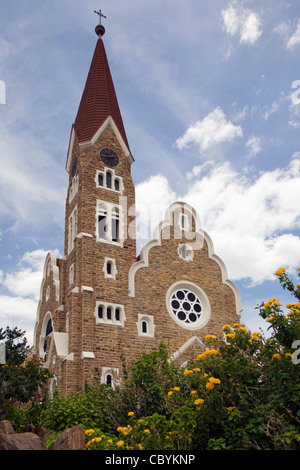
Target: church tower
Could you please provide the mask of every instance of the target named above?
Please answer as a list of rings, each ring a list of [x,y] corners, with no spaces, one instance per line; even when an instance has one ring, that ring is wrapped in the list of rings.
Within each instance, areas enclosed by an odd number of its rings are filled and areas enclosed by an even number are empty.
[[[105,29],[101,23],[96,27],[97,42],[75,121],[72,127],[68,151],[66,169],[69,175],[69,183],[66,201],[64,257],[58,260],[53,252],[48,254],[45,262],[34,336],[34,353],[45,360],[45,365],[56,374],[51,386],[58,385],[61,394],[68,394],[84,387],[86,382],[91,382],[97,370],[103,383],[119,384],[122,379],[122,367],[120,357],[124,353],[129,364],[145,352],[157,349],[162,340],[166,343],[170,356],[181,364],[189,357],[204,350],[204,335],[211,333],[222,336],[222,326],[227,323],[240,321],[241,305],[239,293],[235,285],[228,280],[225,265],[214,253],[212,241],[200,226],[198,214],[189,205],[182,202],[174,203],[167,212],[166,219],[159,224],[151,241],[146,244],[137,258],[136,253],[135,190],[131,175],[132,156],[123,123],[103,41]]]

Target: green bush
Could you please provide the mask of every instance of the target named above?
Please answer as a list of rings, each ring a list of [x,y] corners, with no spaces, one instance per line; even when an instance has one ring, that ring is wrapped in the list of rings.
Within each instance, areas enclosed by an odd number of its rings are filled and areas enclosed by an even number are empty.
[[[270,335],[267,339],[259,332],[251,332],[241,324],[223,325],[224,340],[217,339],[214,335],[206,335],[205,340],[206,350],[189,362],[184,370],[169,359],[166,346],[162,343],[159,350],[141,356],[132,366],[130,371],[126,371],[124,358],[124,383],[114,388],[96,383],[68,397],[63,397],[57,392],[51,401],[31,404],[25,411],[10,409],[10,413],[15,413],[14,421],[23,427],[29,422],[43,425],[52,431],[48,448],[53,448],[55,437],[66,428],[81,424],[86,432],[87,449],[92,450],[253,450],[300,450],[300,392],[299,373],[300,361],[297,346],[300,339],[300,283],[294,285],[282,267],[276,273],[283,288],[289,290],[295,298],[295,302],[287,305],[288,313],[276,298],[262,303],[257,307],[260,315],[269,325]]]

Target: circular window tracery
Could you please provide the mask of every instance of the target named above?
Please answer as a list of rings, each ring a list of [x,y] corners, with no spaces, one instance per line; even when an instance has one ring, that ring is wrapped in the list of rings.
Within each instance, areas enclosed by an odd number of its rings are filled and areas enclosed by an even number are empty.
[[[177,289],[171,297],[171,305],[172,313],[181,321],[187,324],[196,323],[200,319],[202,312],[202,306],[200,300],[195,293],[187,289]]]
[[[175,322],[184,328],[191,329],[200,329],[206,324],[209,319],[211,310],[208,298],[202,289],[194,283],[187,281],[180,281],[173,284],[168,290],[166,297],[166,302],[169,313]]]

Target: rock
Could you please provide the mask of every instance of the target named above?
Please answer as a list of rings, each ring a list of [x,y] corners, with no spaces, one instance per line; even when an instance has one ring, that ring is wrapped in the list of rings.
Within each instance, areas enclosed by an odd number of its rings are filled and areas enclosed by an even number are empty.
[[[47,440],[49,437],[51,433],[52,432],[48,429],[40,425],[37,425],[35,433],[40,437],[43,444],[44,445],[45,445]]]
[[[9,434],[14,434],[14,430],[10,422],[11,421],[5,420],[1,421],[0,422],[0,433]]]
[[[30,432],[25,433],[9,434],[0,433],[0,450],[45,450],[42,443],[41,438],[35,434]]]
[[[54,450],[86,450],[86,441],[84,431],[82,426],[75,426],[68,429],[63,432],[57,439],[54,446]]]

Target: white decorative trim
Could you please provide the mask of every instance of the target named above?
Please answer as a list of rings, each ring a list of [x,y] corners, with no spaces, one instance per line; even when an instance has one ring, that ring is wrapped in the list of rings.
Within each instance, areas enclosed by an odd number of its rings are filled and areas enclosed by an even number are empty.
[[[187,349],[191,347],[193,343],[198,343],[199,346],[204,350],[205,350],[205,346],[203,342],[196,336],[195,336],[191,338],[185,343],[171,356],[170,361],[176,360],[183,354],[187,351]]]
[[[121,176],[117,176],[115,172],[115,169],[106,167],[105,166],[104,171],[97,170],[96,172],[95,181],[97,190],[98,189],[104,189],[111,192],[123,195],[124,188],[123,179]],[[106,180],[106,176],[108,172],[111,173],[111,188],[107,187]],[[103,181],[103,185],[99,185],[99,175],[102,175]],[[115,190],[115,183],[116,179],[119,183],[119,190]]]
[[[167,309],[172,319],[180,326],[185,329],[192,330],[197,330],[203,328],[208,322],[210,318],[211,314],[211,308],[209,300],[207,296],[203,290],[196,284],[192,282],[184,280],[180,280],[172,284],[169,288],[166,294],[166,303]],[[200,318],[194,323],[186,323],[180,320],[173,314],[170,303],[172,295],[176,290],[187,289],[194,293],[200,300],[202,309]]]
[[[81,289],[82,293],[83,291],[94,292],[94,289],[92,287],[88,286],[82,286]]]
[[[105,257],[104,265],[103,267],[104,277],[107,279],[116,279],[116,276],[118,272],[116,266],[116,262],[114,258],[111,258]],[[111,273],[110,275],[107,271],[107,263],[110,263],[111,265]]]
[[[57,260],[56,253],[50,252],[46,255],[43,271],[43,276],[41,284],[39,297],[39,301],[37,309],[36,321],[34,330],[33,341],[33,351],[37,352],[36,348],[38,347],[36,335],[37,330],[40,320],[40,311],[43,300],[43,293],[44,287],[46,280],[52,272],[53,276],[53,285],[55,289],[55,293],[56,301],[59,302],[60,281],[59,278],[59,269],[57,265]]]
[[[194,257],[194,250],[188,244],[184,243],[185,244],[179,244],[178,248],[178,252],[179,258],[187,262],[192,261],[193,261]]]
[[[113,387],[120,384],[119,375],[119,368],[103,367],[102,366],[101,383],[105,384],[106,382],[106,378],[108,374],[112,376],[112,387]]]
[[[57,356],[61,358],[66,358],[68,355],[68,337],[69,337],[68,333],[60,332],[53,332],[53,336],[56,349]]]
[[[68,294],[69,297],[71,294],[78,294],[79,292],[79,287],[76,287],[72,289]]]
[[[138,334],[139,336],[150,337],[154,337],[155,327],[154,321],[154,317],[151,315],[142,314],[138,314],[138,320],[137,324]],[[142,323],[145,321],[147,325],[147,331],[145,334],[142,330]]]
[[[95,356],[93,352],[91,352],[83,351],[82,354],[82,359],[86,359],[84,358],[91,359],[95,359]]]
[[[196,237],[194,242],[189,242],[189,244],[193,250],[201,249],[205,240],[208,246],[208,250],[209,258],[214,260],[219,266],[221,270],[223,284],[224,284],[231,288],[235,296],[236,310],[236,314],[240,317],[242,310],[241,297],[238,289],[233,282],[228,279],[227,270],[223,261],[218,256],[214,254],[214,247],[211,239],[207,233],[200,228],[200,221],[197,212],[189,205],[183,202],[178,201],[170,206],[167,211],[165,220],[158,225],[154,232],[154,238],[143,247],[140,254],[140,260],[133,264],[129,272],[128,283],[128,293],[129,297],[135,297],[135,276],[138,270],[142,268],[147,268],[149,265],[149,253],[152,248],[157,246],[161,246],[161,240],[163,229],[171,225],[172,225],[172,215],[175,209],[181,208],[191,213],[194,218],[196,228],[195,233]],[[185,237],[187,234],[185,231]]]
[[[123,210],[123,206],[119,204],[114,204],[110,202],[103,200],[97,199],[96,210],[95,231],[96,241],[99,242],[117,246],[121,246],[123,249],[124,239],[124,231]],[[119,216],[115,219],[119,221],[118,236],[118,241],[112,241],[112,225],[113,213],[116,209]],[[105,214],[106,220],[106,238],[99,237],[98,228],[99,221],[98,217]]]
[[[79,148],[83,148],[94,145],[96,141],[100,136],[109,123],[111,125],[120,145],[121,145],[122,149],[130,164],[131,165],[134,161],[129,149],[125,143],[112,117],[110,115],[96,132],[91,140],[79,143]],[[72,128],[70,139],[67,159],[66,168],[67,171],[70,172],[72,159],[73,148],[75,140],[75,136],[76,134],[74,126]]]
[[[69,361],[74,361],[74,353],[70,353],[62,360],[66,361],[64,360]]]
[[[84,238],[82,237],[93,238],[95,237],[91,234],[82,232],[78,234],[77,237],[79,239]]]
[[[101,324],[119,326],[124,327],[124,323],[126,319],[125,313],[123,305],[100,301],[96,301],[95,316],[97,324]],[[102,318],[99,318],[99,307],[102,307]],[[116,310],[119,310],[119,320],[116,319]],[[110,314],[111,318],[108,318],[108,309],[110,309]]]

